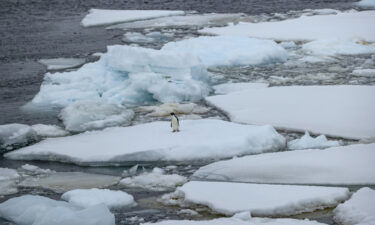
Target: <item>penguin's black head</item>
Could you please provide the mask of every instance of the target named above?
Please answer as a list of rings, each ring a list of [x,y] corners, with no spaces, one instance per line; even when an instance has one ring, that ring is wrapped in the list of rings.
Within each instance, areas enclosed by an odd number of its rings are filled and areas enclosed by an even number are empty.
[[[171,117],[172,116],[176,114],[173,112],[170,113]]]

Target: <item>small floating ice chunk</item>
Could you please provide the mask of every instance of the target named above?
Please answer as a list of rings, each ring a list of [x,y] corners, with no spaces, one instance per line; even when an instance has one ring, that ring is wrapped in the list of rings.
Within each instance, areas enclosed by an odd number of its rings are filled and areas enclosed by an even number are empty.
[[[56,125],[55,125],[36,124],[31,126],[34,131],[36,131],[37,135],[44,137],[54,137],[65,136],[69,134],[68,132],[64,130],[60,127]]]
[[[215,94],[226,94],[234,92],[252,89],[257,89],[266,88],[270,85],[267,83],[226,83],[222,84],[213,86],[214,91],[215,89]]]
[[[337,223],[345,225],[354,225],[358,224],[365,225],[371,225],[375,224],[375,190],[366,187],[360,189],[352,195],[350,199],[342,204],[338,205],[334,211],[334,219]]]
[[[284,41],[280,43],[281,46],[286,49],[295,48],[297,45],[296,46],[295,42],[291,41]]]
[[[21,170],[24,172],[25,172],[30,175],[49,174],[57,172],[56,171],[49,169],[43,169],[34,165],[26,164],[25,164],[21,166]]]
[[[29,195],[23,195],[25,196],[16,197],[8,200],[0,204],[0,217],[4,218],[17,224],[28,225],[72,225],[115,225],[115,216],[110,212],[106,206],[102,205],[98,205],[84,209],[83,209],[62,201],[57,201],[46,197]]]
[[[375,53],[375,44],[368,43],[366,42],[362,42],[359,40],[330,39],[324,39],[320,40],[316,40],[302,45],[302,49],[311,54],[316,55],[328,56],[341,55],[347,55],[368,54]]]
[[[141,174],[137,176],[125,178],[120,181],[120,184],[128,187],[137,188],[141,188],[156,191],[164,191],[170,189],[172,189],[187,182],[187,181],[186,177],[181,176],[177,174],[165,174],[163,170],[159,168],[155,168],[151,171],[153,172],[145,173]]]
[[[139,20],[151,19],[161,17],[180,15],[186,14],[184,11],[154,10],[116,10],[94,9],[90,9],[89,14],[85,16],[81,22],[84,27],[97,26],[107,25],[124,22],[129,22]]]
[[[375,77],[375,69],[356,69],[354,70],[353,70],[352,74],[355,76],[372,77]]]
[[[358,144],[356,145],[334,147],[323,150],[310,150],[290,151],[249,156],[213,163],[201,168],[193,174],[193,178],[206,179],[212,179],[226,181],[266,183],[295,184],[333,184],[337,185],[346,184],[375,184],[375,164],[372,162],[375,157],[375,144]]]
[[[85,59],[77,58],[56,58],[52,59],[42,59],[38,61],[40,63],[46,66],[47,66],[47,70],[61,70],[73,68],[76,68],[84,64],[86,60]]]
[[[246,211],[250,212],[252,216],[284,216],[293,215],[305,212],[311,212],[316,210],[334,206],[349,198],[349,192],[348,188],[323,187],[317,186],[270,185],[264,184],[253,184],[225,182],[190,181],[177,189],[176,192],[180,192],[180,196],[183,196],[184,202],[203,205],[207,206],[216,212],[228,215],[233,215],[237,213]]]
[[[62,199],[67,201],[72,204],[85,208],[88,208],[96,205],[103,204],[110,208],[129,207],[135,206],[137,204],[134,200],[133,196],[123,191],[118,190],[100,189],[95,188],[91,189],[77,189],[66,192],[61,196]]]
[[[325,135],[321,135],[314,138],[310,136],[309,132],[306,131],[304,135],[301,138],[293,140],[288,142],[288,148],[292,150],[309,149],[320,149],[324,148],[340,146],[340,142],[338,141],[328,141]]]
[[[0,125],[0,150],[10,150],[24,146],[37,141],[39,140],[39,138],[37,134],[30,126],[22,124],[13,123],[13,124]]]
[[[375,8],[375,0],[362,0],[356,3],[355,4],[361,7],[366,8]]]
[[[7,168],[0,168],[0,196],[3,195],[5,195],[14,194],[18,192],[16,185],[20,176],[16,170]]]
[[[178,104],[180,103],[166,103],[164,104],[153,106],[143,106],[138,108],[139,110],[149,112],[151,112],[146,115],[148,116],[152,116],[157,117],[168,116],[173,112],[177,114],[201,114],[205,113],[209,111],[209,109],[203,106],[200,106],[194,103]]]
[[[355,139],[364,139],[375,137],[375,116],[375,103],[372,96],[375,96],[375,86],[347,85],[341,86],[298,86],[276,87],[257,89],[252,89],[221,95],[206,97],[206,101],[227,113],[232,122],[236,122],[252,124],[270,124],[276,127],[285,129],[301,131],[307,130],[311,132],[340,137]]]
[[[69,105],[62,110],[59,116],[62,120],[67,130],[77,132],[85,131],[89,130],[102,129],[107,127],[116,126],[122,126],[129,125],[134,116],[134,112],[131,110],[126,110],[125,108],[112,104],[102,102],[90,101],[79,101]]]
[[[110,128],[100,131],[94,131],[66,137],[45,139],[41,142],[7,154],[4,156],[14,159],[22,159],[31,160],[35,159],[57,161],[72,162],[80,164],[97,163],[144,161],[172,161],[207,160],[216,159],[248,154],[254,154],[273,151],[277,151],[285,147],[285,138],[279,134],[272,126],[261,126],[245,125],[218,120],[208,119],[200,120],[188,120],[180,121],[181,132],[175,133],[171,132],[170,121],[161,121],[142,124],[129,127],[118,127]],[[140,137],[148,141],[140,141]]]
[[[188,39],[176,42],[170,42],[163,46],[161,50],[167,50],[193,54],[199,58],[205,66],[221,66],[228,65],[226,66],[241,65],[249,65],[266,64],[286,61],[288,55],[285,49],[271,40],[265,40],[252,38],[242,37],[222,36],[214,37],[200,36],[202,37]]]
[[[13,169],[5,168],[0,168],[0,181],[14,179],[18,179],[20,177],[17,171]]]
[[[146,36],[141,33],[135,32],[129,32],[125,33],[123,38],[122,40],[126,42],[143,43],[149,43],[154,41],[154,39]]]

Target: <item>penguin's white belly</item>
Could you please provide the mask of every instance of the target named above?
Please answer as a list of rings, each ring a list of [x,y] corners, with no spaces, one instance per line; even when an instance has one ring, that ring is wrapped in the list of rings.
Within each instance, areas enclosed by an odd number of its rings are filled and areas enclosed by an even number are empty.
[[[176,117],[172,117],[171,121],[172,125],[172,129],[174,130],[178,130],[179,129],[179,125],[178,121]]]

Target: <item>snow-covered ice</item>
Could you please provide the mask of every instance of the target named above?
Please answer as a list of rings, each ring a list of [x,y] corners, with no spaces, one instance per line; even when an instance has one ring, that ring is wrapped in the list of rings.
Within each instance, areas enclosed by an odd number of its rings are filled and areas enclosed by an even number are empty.
[[[125,126],[130,124],[134,116],[134,112],[131,110],[127,110],[120,106],[113,104],[109,104],[104,102],[88,101],[78,101],[71,104],[64,108],[59,115],[62,120],[64,124],[66,129],[70,131],[78,132],[90,130],[100,129],[113,126]]]
[[[18,179],[19,177],[19,175],[17,171],[13,169],[5,168],[0,168],[0,181],[12,179]]]
[[[40,139],[39,138],[36,132],[30,126],[22,124],[12,123],[14,124],[10,124],[0,125],[0,150],[11,150],[18,147],[24,146],[28,144],[36,141]]]
[[[355,38],[370,41],[375,41],[375,29],[373,29],[373,21],[375,21],[375,11],[363,11],[359,12],[344,12],[333,15],[327,15],[305,16],[295,19],[273,22],[250,23],[240,22],[239,24],[225,27],[211,28],[204,28],[199,32],[217,35],[230,35],[273,39],[280,40],[305,40],[328,39],[335,38],[348,39]]]
[[[287,143],[288,149],[294,150],[307,149],[320,149],[324,148],[340,146],[340,142],[338,141],[328,141],[325,135],[320,135],[315,138],[311,137],[309,133],[306,131],[304,135],[301,138],[290,141]]]
[[[243,14],[219,14],[211,13],[209,14],[196,14],[180,16],[175,16],[165,17],[147,20],[138,21],[119,24],[108,27],[108,29],[132,29],[149,28],[170,27],[193,26],[198,26],[200,27],[210,25],[210,26],[217,25],[225,25],[230,21],[235,21],[239,19]]]
[[[208,75],[204,66],[197,57],[195,57],[188,53],[184,53],[173,50],[170,51],[120,45],[109,46],[107,52],[102,55],[99,61],[86,64],[76,71],[56,73],[47,73],[41,86],[40,91],[32,100],[32,104],[66,106],[79,100],[100,101],[117,104],[142,104],[155,101],[166,102],[171,102],[194,101],[199,100],[209,93],[208,82]]]
[[[350,199],[342,204],[338,205],[334,211],[334,218],[337,223],[345,225],[375,225],[375,190],[366,187],[362,188],[353,194]]]
[[[366,42],[362,42],[359,40],[353,39],[349,40],[341,39],[325,39],[321,40],[317,40],[313,41],[303,44],[302,49],[310,54],[324,56],[347,55],[368,54],[375,53],[375,44],[371,44]]]
[[[147,116],[153,116],[157,117],[168,116],[173,112],[177,114],[201,114],[205,113],[209,111],[209,109],[203,106],[200,106],[194,103],[178,104],[180,103],[165,103],[165,104],[150,106],[142,106],[138,108],[138,110],[148,112]]]
[[[356,5],[357,5],[364,8],[375,8],[375,0],[362,0],[356,3]]]
[[[18,197],[12,198],[0,204],[0,217],[4,218],[17,224],[28,225],[99,225],[115,225],[115,218],[105,205],[97,205],[89,208],[83,209],[62,201],[58,201],[42,196],[25,195]]]
[[[3,195],[13,194],[18,192],[16,185],[17,182],[20,177],[19,173],[16,170],[7,168],[0,168],[0,196]]]
[[[228,181],[265,183],[300,184],[332,184],[336,185],[343,184],[375,184],[375,164],[372,162],[375,157],[375,144],[357,144],[346,146],[334,147],[323,150],[306,150],[271,153],[249,156],[213,163],[203,167],[194,173],[193,177],[201,179],[210,179]]]
[[[267,83],[245,83],[239,82],[241,83],[226,83],[213,86],[213,88],[215,92],[215,94],[228,94],[234,92],[252,89],[257,89],[266,88],[270,85]]]
[[[279,185],[257,184],[253,184],[225,182],[190,181],[175,191],[182,197],[184,202],[188,203],[199,204],[207,206],[214,211],[220,213],[227,215],[232,215],[237,213],[246,211],[250,212],[252,216],[284,216],[293,215],[305,212],[311,212],[316,210],[334,206],[349,198],[349,192],[348,188],[325,187],[312,186]]]
[[[229,115],[231,121],[250,124],[269,124],[278,128],[300,131],[308,130],[313,133],[356,139],[365,139],[375,137],[375,116],[375,103],[372,96],[375,96],[375,86],[346,86],[299,86],[277,87],[258,89],[251,89],[239,92],[235,92],[224,95],[212,96],[205,98],[209,103],[221,109]]]
[[[69,134],[68,132],[64,130],[60,127],[56,125],[34,124],[36,125],[32,125],[31,127],[37,134],[38,135],[44,137],[54,137],[65,136]]]
[[[209,66],[252,65],[274,63],[277,62],[283,62],[287,60],[288,55],[285,49],[271,40],[266,40],[244,37],[222,36],[213,37],[201,36],[202,37],[188,39],[176,42],[169,42],[162,47],[162,50],[176,51],[188,54],[189,53],[198,57],[204,65]]]
[[[311,221],[307,219],[303,220],[280,218],[282,219],[260,218],[248,218],[251,216],[247,215],[243,216],[242,214],[250,214],[245,212],[240,215],[236,215],[230,218],[221,218],[209,220],[203,220],[199,221],[191,220],[167,220],[154,223],[144,223],[140,225],[326,225],[315,221]]]
[[[46,139],[34,145],[23,148],[6,154],[6,158],[31,160],[36,159],[56,161],[66,161],[81,164],[105,162],[152,161],[174,161],[205,160],[216,159],[248,154],[253,154],[265,152],[276,151],[285,147],[285,138],[276,132],[274,128],[270,126],[255,126],[238,124],[219,120],[205,119],[200,120],[190,120],[180,121],[180,128],[181,132],[175,133],[171,132],[170,123],[161,121],[149,123],[128,127],[122,127],[108,128],[102,131],[94,131],[67,137],[55,138]]]
[[[84,64],[86,60],[85,59],[77,58],[56,58],[52,59],[42,59],[38,61],[40,63],[46,66],[47,66],[47,70],[60,70],[74,68],[78,67]]]
[[[183,11],[156,10],[116,10],[94,9],[90,9],[88,14],[82,19],[81,24],[85,27],[96,26],[107,25],[124,22],[129,22],[139,20],[151,19],[161,17],[169,16],[182,15],[186,13]]]
[[[148,172],[141,174],[137,176],[129,177],[125,178],[120,181],[120,184],[125,186],[128,187],[137,188],[141,188],[156,191],[164,191],[170,189],[172,189],[187,182],[187,178],[179,175],[177,174],[165,174],[164,170],[163,170],[159,168],[155,168],[151,171],[153,172]]]
[[[352,71],[352,74],[355,76],[372,77],[375,77],[375,69],[356,69]]]
[[[110,208],[129,207],[135,206],[137,204],[134,200],[133,196],[123,191],[118,190],[100,189],[94,188],[92,189],[77,189],[66,192],[61,196],[62,199],[67,201],[72,204],[79,206],[83,208],[88,208],[96,205],[103,204]]]
[[[37,177],[28,177],[19,183],[19,186],[24,187],[39,187],[55,191],[60,193],[76,189],[104,188],[118,183],[120,179],[119,177],[107,175],[97,174],[92,174],[80,172],[57,172],[55,173],[47,174],[47,176]]]
[[[26,164],[25,164],[21,166],[20,169],[23,173],[25,173],[29,175],[33,175],[48,174],[55,173],[56,171],[49,169],[43,169],[34,165]]]

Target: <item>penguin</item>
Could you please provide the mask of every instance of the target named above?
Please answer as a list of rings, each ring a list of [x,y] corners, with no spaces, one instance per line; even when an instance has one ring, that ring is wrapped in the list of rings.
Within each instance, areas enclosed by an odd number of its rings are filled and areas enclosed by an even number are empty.
[[[173,113],[170,113],[171,117],[171,124],[172,132],[179,132],[179,120],[177,116],[176,117],[175,113],[171,112]]]

